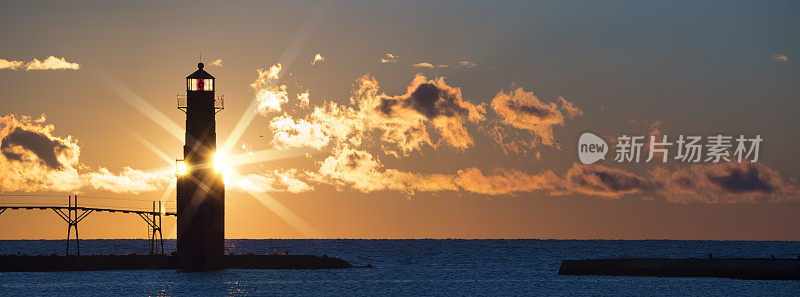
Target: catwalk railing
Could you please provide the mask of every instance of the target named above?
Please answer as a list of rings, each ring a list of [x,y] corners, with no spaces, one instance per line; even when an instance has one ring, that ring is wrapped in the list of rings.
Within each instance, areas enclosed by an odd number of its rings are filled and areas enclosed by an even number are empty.
[[[187,96],[186,94],[177,94],[176,99],[177,97],[177,108],[185,113],[188,107]],[[214,105],[215,113],[219,113],[218,112],[223,110],[224,108],[224,95],[219,95],[214,97]]]
[[[147,224],[148,235],[150,243],[150,254],[164,253],[163,237],[162,232],[162,217],[167,216],[177,216],[176,212],[167,211],[167,201],[147,201],[135,199],[116,198],[94,197],[90,196],[90,199],[98,199],[113,200],[116,202],[133,202],[137,203],[146,202],[152,202],[152,209],[136,209],[117,206],[101,205],[92,205],[78,206],[78,195],[68,195],[68,201],[67,205],[49,202],[36,201],[35,198],[43,198],[54,197],[51,195],[0,195],[0,198],[15,197],[25,197],[27,201],[19,202],[10,202],[5,199],[0,199],[0,215],[7,210],[52,210],[68,224],[66,244],[66,254],[70,255],[70,242],[73,228],[76,254],[80,255],[80,249],[78,228],[78,224],[90,214],[94,212],[125,213],[136,214],[144,220]]]

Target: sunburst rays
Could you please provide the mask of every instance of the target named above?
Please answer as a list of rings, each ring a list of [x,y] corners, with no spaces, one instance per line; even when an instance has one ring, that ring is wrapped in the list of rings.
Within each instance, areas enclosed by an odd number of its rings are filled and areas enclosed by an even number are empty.
[[[232,167],[257,163],[268,162],[305,155],[303,152],[287,152],[268,149],[245,154],[231,154],[231,151],[240,140],[256,116],[257,101],[254,97],[237,122],[229,136],[217,152],[228,156],[227,165]],[[109,75],[97,69],[92,69],[92,74],[109,89],[135,108],[177,140],[183,141],[185,132],[181,127],[126,86]],[[321,1],[314,6],[278,61],[283,65],[290,66],[321,20],[326,7],[330,5],[330,1]],[[305,236],[310,237],[320,237],[321,233],[304,220],[268,194],[246,191],[246,193],[255,199]],[[154,145],[136,133],[131,133],[136,139],[160,158],[173,166],[151,170],[151,172],[174,172],[174,160]],[[160,201],[167,201],[168,197],[174,193],[174,187],[169,187],[161,194]],[[225,173],[233,178],[238,178],[239,174],[233,170]],[[175,184],[175,177],[170,184]]]

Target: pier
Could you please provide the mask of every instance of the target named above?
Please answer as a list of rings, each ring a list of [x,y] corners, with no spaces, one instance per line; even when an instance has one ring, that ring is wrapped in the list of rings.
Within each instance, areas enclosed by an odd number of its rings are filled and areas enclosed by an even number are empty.
[[[152,210],[137,209],[117,206],[82,206],[78,205],[78,195],[68,195],[66,205],[56,203],[42,199],[53,196],[41,195],[0,195],[0,197],[25,197],[27,202],[9,202],[4,200],[0,201],[0,215],[9,210],[51,210],[55,213],[67,223],[68,229],[66,237],[66,255],[70,255],[70,241],[73,237],[72,233],[74,228],[75,255],[80,255],[80,240],[78,230],[78,224],[93,212],[107,212],[112,213],[135,214],[142,218],[147,224],[148,235],[150,243],[150,254],[164,254],[164,250],[162,228],[162,217],[169,216],[177,217],[177,213],[173,211],[167,211],[166,206],[167,202],[138,200],[134,199],[95,197],[95,199],[101,199],[123,201],[152,202]]]
[[[562,261],[558,275],[592,275],[625,276],[682,277],[714,277],[759,280],[800,280],[800,259],[745,258],[686,258],[682,259],[662,258],[625,258],[621,259],[603,259],[569,260]]]
[[[21,255],[8,255],[0,256],[0,272],[32,272],[55,271],[86,271],[109,270],[144,270],[167,269],[181,269],[180,258],[174,255],[143,255],[131,254],[129,255],[70,255],[66,256],[48,255],[31,256]],[[329,269],[352,268],[351,264],[341,259],[332,257],[308,255],[225,255],[222,259],[224,269]]]

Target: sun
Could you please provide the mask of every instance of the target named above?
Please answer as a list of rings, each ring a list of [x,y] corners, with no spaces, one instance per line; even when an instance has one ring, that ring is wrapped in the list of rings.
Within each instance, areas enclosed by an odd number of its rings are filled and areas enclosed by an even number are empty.
[[[215,172],[223,176],[223,181],[227,182],[229,178],[236,174],[233,167],[233,162],[231,162],[229,156],[219,151],[214,154],[214,158],[213,162]]]

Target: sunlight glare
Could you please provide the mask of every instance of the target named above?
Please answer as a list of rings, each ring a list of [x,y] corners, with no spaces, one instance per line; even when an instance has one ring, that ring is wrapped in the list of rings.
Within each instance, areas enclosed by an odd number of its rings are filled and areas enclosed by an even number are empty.
[[[176,160],[176,164],[175,171],[176,176],[180,176],[185,175],[188,171],[188,169],[187,165],[184,160]]]

